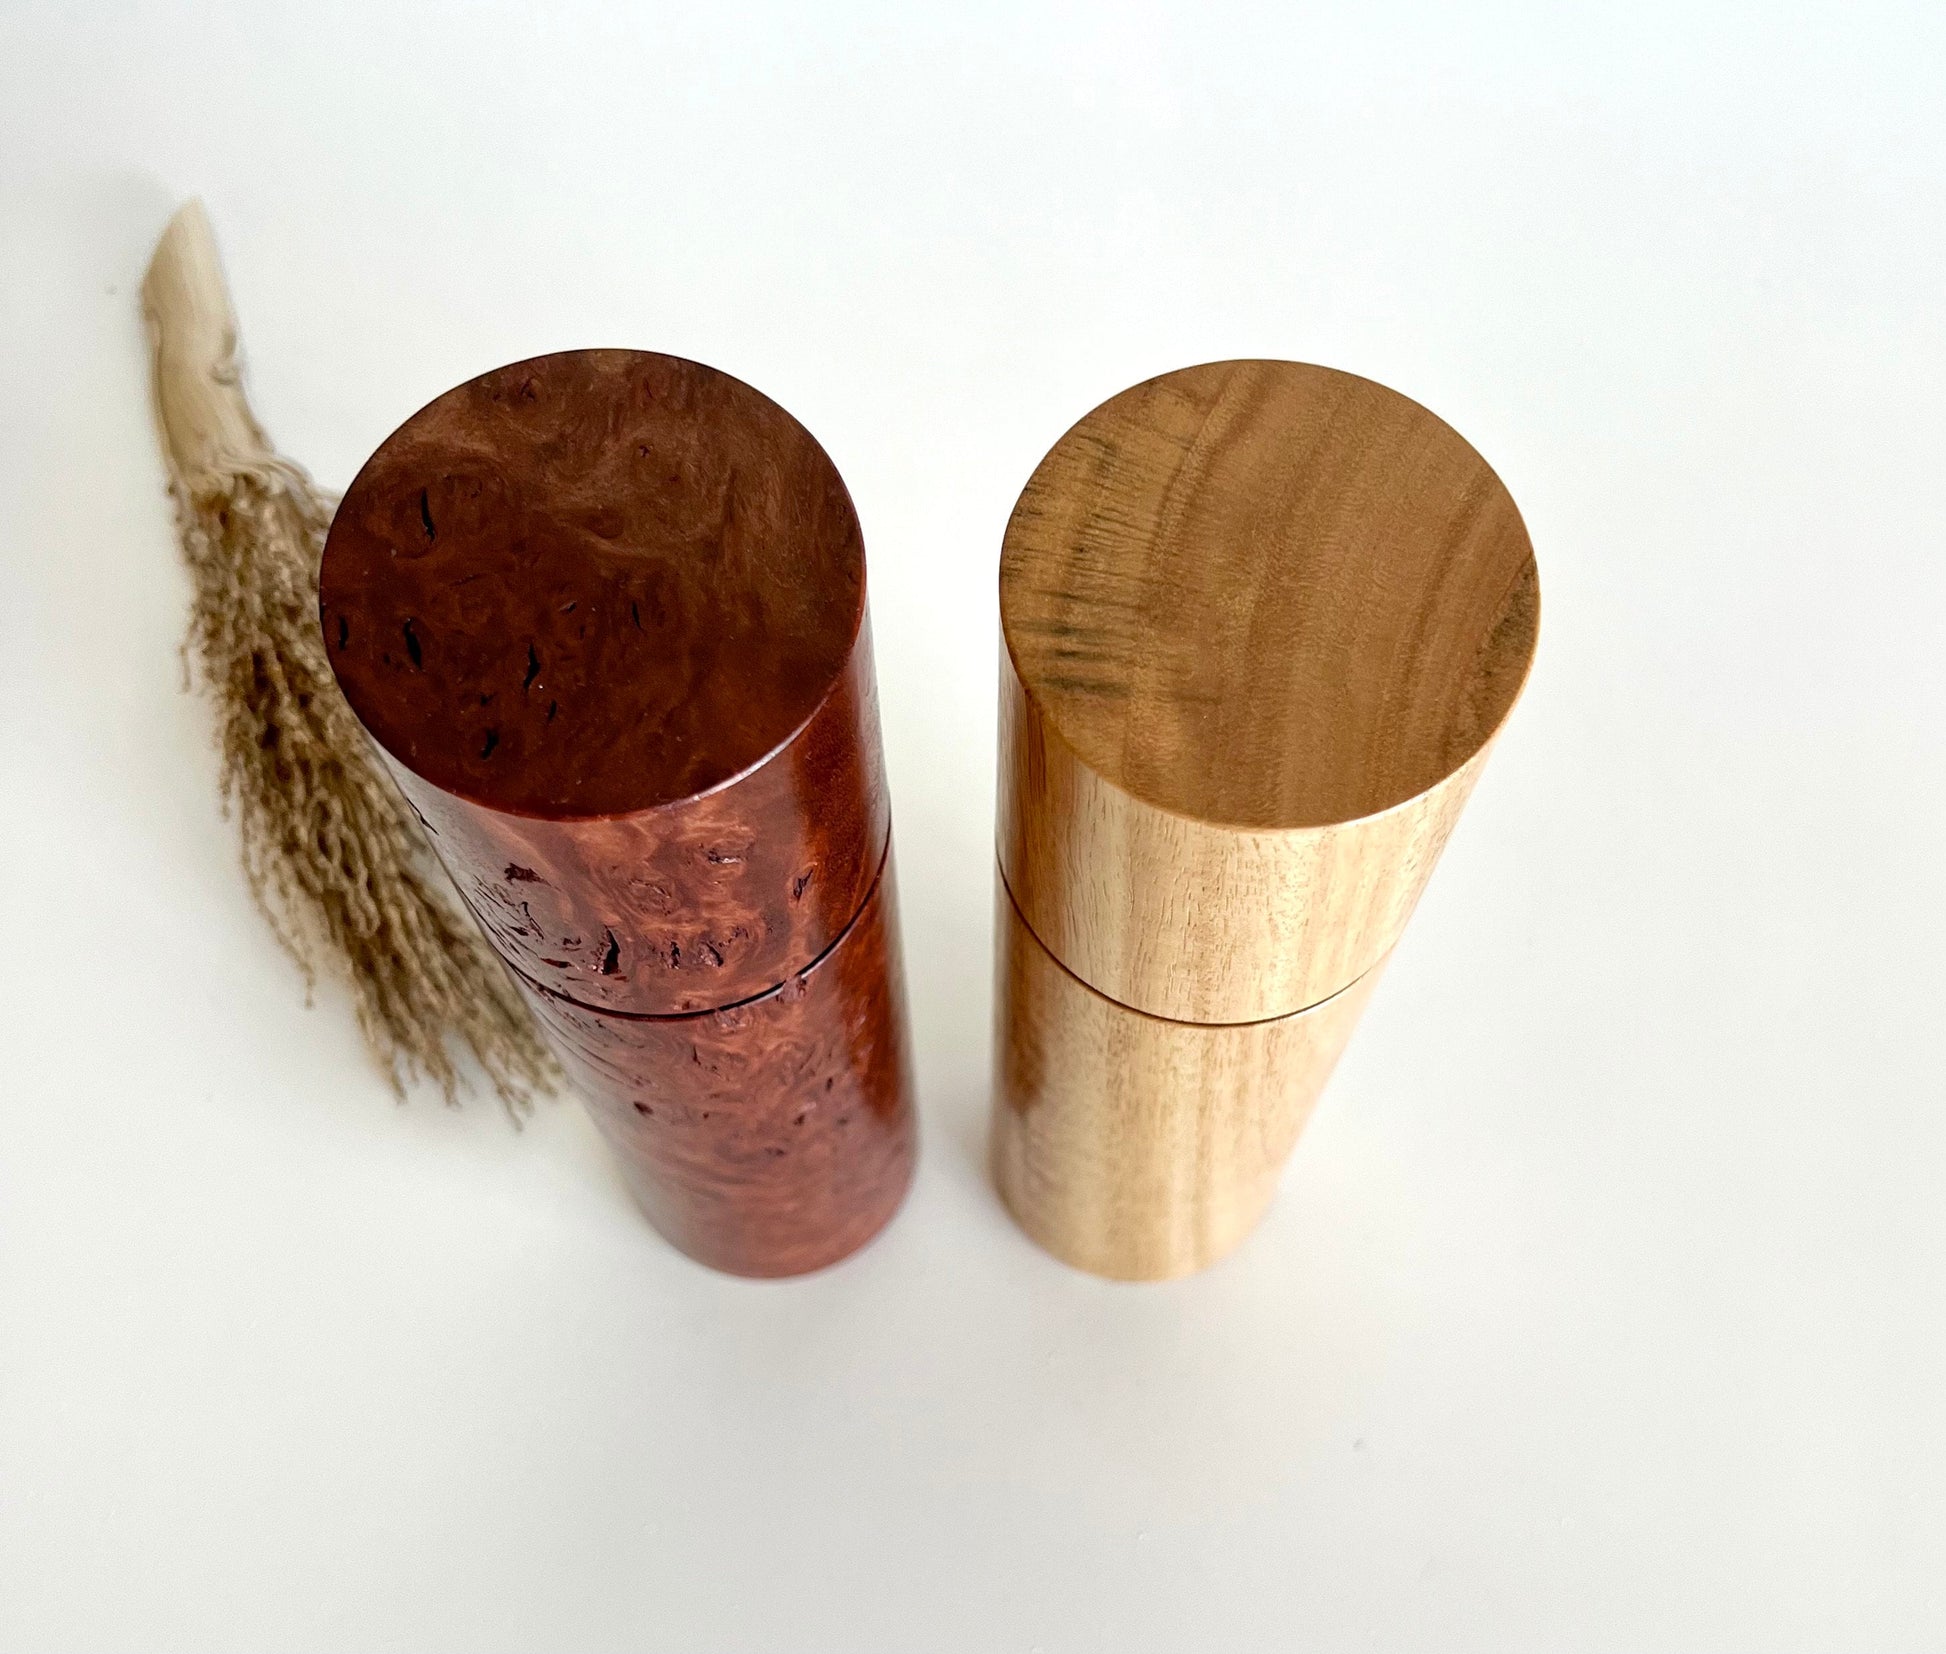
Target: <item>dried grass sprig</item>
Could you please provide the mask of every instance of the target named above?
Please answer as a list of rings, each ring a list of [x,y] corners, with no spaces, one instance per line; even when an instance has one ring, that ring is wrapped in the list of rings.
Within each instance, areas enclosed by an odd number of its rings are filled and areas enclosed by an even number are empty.
[[[243,397],[237,366],[235,324],[207,216],[194,200],[181,208],[164,232],[143,284],[143,306],[152,342],[156,415],[169,468],[180,542],[195,584],[185,660],[192,658],[217,711],[224,806],[239,822],[244,870],[256,903],[311,985],[322,970],[348,982],[364,1038],[396,1092],[423,1074],[455,1102],[460,1082],[450,1041],[466,1044],[516,1120],[558,1079],[555,1067],[507,974],[430,857],[421,826],[383,768],[331,674],[318,621],[317,569],[332,507],[303,469],[275,454]]]

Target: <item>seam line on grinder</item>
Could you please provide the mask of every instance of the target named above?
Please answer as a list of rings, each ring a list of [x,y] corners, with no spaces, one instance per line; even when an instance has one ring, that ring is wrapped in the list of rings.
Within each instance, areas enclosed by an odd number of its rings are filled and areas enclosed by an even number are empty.
[[[682,1022],[738,1010],[778,994],[793,981],[807,976],[843,944],[878,894],[891,859],[892,839],[888,814],[887,835],[874,877],[862,902],[837,935],[813,959],[775,984],[734,1002],[682,1012],[659,1013],[627,1011],[582,1001],[537,981],[503,957],[502,964],[522,983],[548,998],[595,1016],[641,1022]]]
[[[1068,966],[1031,925],[1012,890],[996,851],[996,877],[1022,927],[1046,956],[1067,976],[1093,996],[1128,1013],[1153,1021],[1188,1028],[1239,1028],[1265,1025],[1308,1014],[1347,994],[1385,966],[1392,950],[1388,950],[1365,971],[1341,988],[1311,1004],[1269,1016],[1235,1021],[1204,1022],[1166,1017],[1128,1004],[1102,991]]]

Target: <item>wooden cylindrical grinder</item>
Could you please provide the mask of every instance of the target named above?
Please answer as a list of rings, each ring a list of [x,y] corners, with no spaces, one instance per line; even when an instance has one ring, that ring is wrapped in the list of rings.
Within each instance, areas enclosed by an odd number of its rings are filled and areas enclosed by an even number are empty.
[[[1003,545],[996,1088],[991,1155],[1001,1196],[1030,1236],[1070,1264],[1116,1279],[1161,1279],[1197,1271],[1228,1253],[1254,1228],[1524,682],[1534,653],[1540,600],[1532,549],[1515,504],[1491,469],[1457,433],[1415,402],[1360,377],[1295,363],[1235,360],[1172,372],[1113,397],[1071,429],[1040,463],[1012,515]]]
[[[658,1229],[692,1258],[739,1275],[796,1275],[846,1257],[890,1220],[910,1180],[916,1139],[860,524],[836,468],[804,427],[748,385],[693,361],[607,349],[545,356],[490,372],[434,400],[385,441],[346,493],[326,541],[320,594],[325,643],[342,687],[422,821],[458,890],[499,951]]]

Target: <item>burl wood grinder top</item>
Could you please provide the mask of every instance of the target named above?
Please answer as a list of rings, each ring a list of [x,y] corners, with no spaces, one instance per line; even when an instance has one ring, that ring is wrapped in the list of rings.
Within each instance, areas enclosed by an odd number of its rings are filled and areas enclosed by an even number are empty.
[[[1003,887],[999,1171],[1010,1205],[1072,1210],[1028,1228],[1070,1259],[1109,1274],[1167,1274],[1202,1265],[1250,1223],[1187,1207],[1260,1203],[1265,1163],[1273,1174],[1357,1014],[1343,1002],[1329,1013],[1334,1038],[1320,1041],[1322,1006],[1369,983],[1397,939],[1530,667],[1537,632],[1538,586],[1531,546],[1513,499],[1484,460],[1451,428],[1413,401],[1359,376],[1296,363],[1238,360],[1172,372],[1112,397],[1064,435],[1033,474],[1007,527],[999,582],[1004,635],[998,848]],[[1088,1088],[1112,1088],[1197,1117],[1169,1153],[1223,1159],[1237,1135],[1262,1137],[1247,1199],[1173,1174],[1158,1149],[1140,1176],[1115,1168],[1135,1127],[1111,1110],[1082,1122]],[[1116,1072],[1130,1050],[1208,1051],[1165,1086],[1153,1056],[1140,1073]],[[1106,1003],[1048,1018],[1046,995],[1091,994]],[[1302,1061],[1279,1068],[1297,1036],[1272,1022],[1309,1016]],[[1143,1199],[1176,1205],[1140,1237]],[[1014,1140],[1038,1108],[1039,1152]],[[1119,1032],[1080,1040],[1073,1028],[1096,1020]],[[1139,1034],[1111,1011],[1158,1021]]]
[[[855,1247],[890,1215],[910,1173],[911,1135],[885,797],[859,524],[842,480],[815,439],[785,411],[734,377],[674,357],[618,350],[569,352],[496,369],[434,400],[383,444],[349,489],[329,534],[319,589],[325,642],[340,683],[625,1163],[649,1214],[685,1251],[741,1273],[796,1273]]]

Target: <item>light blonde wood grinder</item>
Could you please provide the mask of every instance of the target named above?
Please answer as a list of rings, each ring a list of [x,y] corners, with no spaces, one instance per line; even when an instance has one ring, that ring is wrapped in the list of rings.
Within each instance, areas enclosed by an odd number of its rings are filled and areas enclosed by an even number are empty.
[[[1115,396],[1067,431],[1034,472],[1009,522],[1003,546],[994,1175],[1006,1205],[1036,1242],[1074,1266],[1117,1279],[1166,1279],[1200,1270],[1232,1250],[1254,1227],[1522,687],[1534,654],[1539,608],[1536,566],[1521,516],[1497,475],[1454,430],[1411,400],[1361,377],[1305,364],[1233,360],[1171,372]]]

